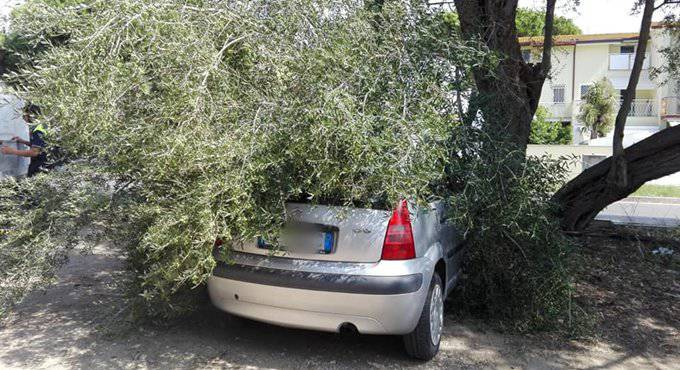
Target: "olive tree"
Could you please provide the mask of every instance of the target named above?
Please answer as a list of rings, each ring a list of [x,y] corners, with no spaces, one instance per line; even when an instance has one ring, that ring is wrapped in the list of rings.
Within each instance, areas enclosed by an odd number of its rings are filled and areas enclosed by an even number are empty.
[[[623,141],[625,125],[643,65],[649,39],[654,12],[661,8],[677,10],[680,2],[676,0],[638,0],[634,2],[635,9],[642,9],[642,18],[634,62],[628,84],[616,117],[613,138],[613,155],[596,165],[589,168],[568,183],[555,194],[554,201],[560,205],[559,215],[564,229],[571,230],[579,230],[587,227],[597,214],[609,205],[630,195],[645,183],[680,171],[680,126],[667,128],[627,148],[623,148]]]
[[[457,82],[452,72],[461,66],[489,63],[487,53],[459,40],[440,16],[420,1],[391,1],[378,8],[364,6],[364,1],[329,1],[116,0],[89,2],[88,6],[57,7],[33,0],[13,23],[26,34],[50,33],[65,35],[65,43],[52,45],[35,59],[34,66],[15,76],[19,93],[43,107],[42,120],[50,124],[50,139],[72,155],[97,162],[86,170],[111,177],[117,199],[124,195],[127,200],[115,209],[118,216],[106,222],[124,233],[130,261],[138,276],[137,286],[149,309],[170,313],[182,308],[175,298],[206,281],[215,263],[211,253],[216,239],[231,243],[261,235],[275,235],[284,219],[284,203],[291,199],[343,205],[389,208],[400,198],[409,197],[421,203],[433,199],[435,186],[444,181],[452,128],[457,122],[451,93]],[[40,233],[13,238],[10,231],[1,248],[18,248]]]
[[[530,137],[532,119],[537,109],[544,82],[550,76],[555,19],[556,0],[546,0],[544,10],[544,25],[541,58],[537,63],[527,63],[521,57],[517,26],[518,0],[503,1],[497,0],[453,0],[460,20],[460,31],[463,38],[484,45],[499,57],[499,62],[494,69],[471,68],[478,94],[475,104],[471,104],[468,116],[476,118],[481,116],[487,130],[521,151],[525,151]],[[680,127],[668,128],[628,148],[622,147],[625,124],[642,67],[649,38],[653,13],[660,9],[678,9],[680,0],[634,0],[629,3],[634,11],[641,11],[640,35],[630,79],[615,121],[613,145],[613,156],[585,171],[563,187],[555,194],[553,201],[559,205],[559,211],[555,214],[561,219],[564,230],[574,230],[586,228],[597,214],[608,205],[628,196],[646,182],[680,171]]]

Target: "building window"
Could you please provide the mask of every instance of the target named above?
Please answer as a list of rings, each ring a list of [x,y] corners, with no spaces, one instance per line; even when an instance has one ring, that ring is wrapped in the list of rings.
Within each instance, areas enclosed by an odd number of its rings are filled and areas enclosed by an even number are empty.
[[[565,87],[564,85],[560,85],[558,86],[553,86],[553,103],[564,103],[565,101]]]
[[[581,85],[580,90],[580,95],[581,99],[585,99],[584,98],[588,91],[590,87],[590,85]]]
[[[522,51],[522,57],[524,61],[524,62],[529,63],[531,60],[531,50],[529,49],[525,49],[523,50]]]
[[[620,49],[620,53],[623,54],[633,54],[635,51],[635,46],[633,45],[628,45],[626,46],[621,46]]]

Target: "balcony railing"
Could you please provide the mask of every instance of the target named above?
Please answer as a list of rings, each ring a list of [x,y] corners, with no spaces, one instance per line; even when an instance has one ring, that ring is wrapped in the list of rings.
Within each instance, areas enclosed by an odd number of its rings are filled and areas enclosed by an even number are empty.
[[[627,53],[622,54],[609,54],[609,70],[631,70],[633,66],[635,58],[635,54]],[[648,69],[650,64],[650,59],[649,54],[645,54],[645,58],[644,60],[642,69]]]
[[[676,96],[666,97],[662,98],[661,107],[661,116],[680,116],[680,97]]]
[[[629,110],[628,117],[657,117],[657,106],[654,99],[634,99],[631,103],[630,112]],[[585,101],[578,101],[575,107],[575,113],[577,114],[580,109],[580,107]],[[619,111],[620,105],[619,101],[615,105],[615,114]],[[680,108],[676,105],[675,109]]]
[[[654,99],[633,99],[628,116],[629,117],[652,117],[656,116],[656,105]],[[618,105],[617,108],[618,111]]]
[[[567,118],[571,117],[572,113],[572,107],[571,103],[563,102],[559,103],[551,102],[542,102],[541,105],[547,109],[550,113],[550,118]]]

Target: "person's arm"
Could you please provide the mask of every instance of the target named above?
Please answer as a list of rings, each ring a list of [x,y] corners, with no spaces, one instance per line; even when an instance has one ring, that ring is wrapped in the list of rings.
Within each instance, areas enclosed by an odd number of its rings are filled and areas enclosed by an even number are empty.
[[[21,144],[25,145],[30,146],[30,142],[21,138],[17,136],[16,136],[12,138],[12,140],[20,144]]]
[[[4,146],[0,148],[0,153],[7,155],[15,155],[25,157],[36,157],[40,155],[41,151],[42,150],[38,147],[31,147],[30,149],[26,150],[20,150],[10,147],[8,147]]]

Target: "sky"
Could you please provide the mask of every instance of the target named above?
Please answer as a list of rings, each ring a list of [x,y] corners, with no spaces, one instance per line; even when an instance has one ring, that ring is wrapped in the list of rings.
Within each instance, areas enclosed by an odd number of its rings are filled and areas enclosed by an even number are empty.
[[[634,0],[581,0],[575,12],[569,6],[559,5],[569,3],[569,1],[563,0],[557,0],[556,14],[571,18],[578,27],[582,30],[584,34],[605,33],[639,32],[641,17],[641,13],[635,14],[630,14],[634,3]],[[520,6],[538,8],[545,7],[546,0],[519,0]],[[663,12],[656,12],[653,20],[659,20],[663,19]]]

